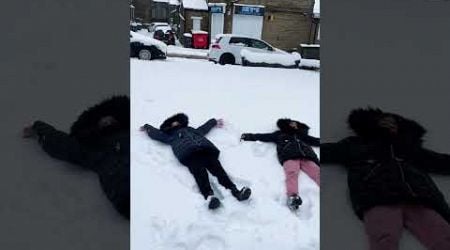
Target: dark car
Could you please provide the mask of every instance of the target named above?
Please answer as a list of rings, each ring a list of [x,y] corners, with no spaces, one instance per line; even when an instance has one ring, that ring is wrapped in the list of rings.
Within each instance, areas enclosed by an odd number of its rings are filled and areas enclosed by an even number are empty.
[[[163,42],[168,45],[175,45],[175,33],[169,28],[168,30],[166,26],[162,27],[161,27],[157,26],[154,32],[154,38]]]
[[[143,60],[164,59],[166,58],[167,48],[166,44],[162,42],[147,36],[130,31],[130,57],[136,57]]]

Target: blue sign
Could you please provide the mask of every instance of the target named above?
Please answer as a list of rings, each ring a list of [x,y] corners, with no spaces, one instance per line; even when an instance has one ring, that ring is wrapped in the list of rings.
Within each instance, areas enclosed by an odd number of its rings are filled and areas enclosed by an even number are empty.
[[[224,13],[223,8],[223,6],[219,6],[215,5],[217,6],[210,6],[210,12],[213,13]]]
[[[264,16],[264,12],[265,8],[261,7],[254,6],[236,5],[235,6],[235,14],[245,15]]]

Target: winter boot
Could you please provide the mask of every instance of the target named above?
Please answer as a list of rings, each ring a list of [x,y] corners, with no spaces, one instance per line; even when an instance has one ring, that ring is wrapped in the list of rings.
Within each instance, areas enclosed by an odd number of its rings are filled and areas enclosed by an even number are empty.
[[[239,201],[243,201],[249,199],[249,198],[251,194],[251,189],[247,187],[244,187],[240,190],[237,189],[237,188],[231,191],[233,196]]]
[[[221,204],[220,200],[216,197],[212,195],[210,196],[208,196],[207,200],[208,204],[208,208],[212,210],[217,209]]]
[[[288,197],[287,203],[288,207],[292,210],[297,210],[302,203],[302,199],[297,195],[292,195]]]

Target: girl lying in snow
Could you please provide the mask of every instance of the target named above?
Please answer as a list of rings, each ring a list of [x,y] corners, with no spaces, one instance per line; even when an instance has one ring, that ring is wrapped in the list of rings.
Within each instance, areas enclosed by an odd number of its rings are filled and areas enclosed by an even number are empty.
[[[352,205],[357,216],[363,220],[369,240],[370,249],[398,249],[399,241],[404,226],[423,243],[428,249],[443,250],[450,250],[450,209],[443,195],[427,173],[450,174],[450,156],[434,152],[423,148],[421,143],[426,130],[417,123],[395,114],[386,113],[378,109],[359,109],[352,111],[348,118],[349,127],[356,133],[336,143],[326,143],[321,146],[322,163],[338,163],[346,166],[348,173],[348,183]]]
[[[117,211],[124,217],[129,219],[130,213],[130,156],[129,137],[130,105],[129,98],[125,96],[115,96],[100,103],[84,111],[72,125],[70,134],[57,130],[52,126],[42,121],[36,121],[30,126],[25,127],[23,134],[23,138],[36,138],[43,149],[46,153],[55,158],[79,165],[96,172],[99,178],[102,189]]]
[[[283,165],[286,178],[285,182],[288,196],[288,205],[290,209],[295,210],[302,204],[302,201],[298,194],[298,178],[300,170],[303,170],[316,184],[320,186],[320,176],[319,161],[311,146],[319,146],[320,144],[319,138],[316,138],[308,135],[309,126],[300,122],[288,119],[279,119],[277,122],[278,130],[272,133],[264,134],[252,134],[246,133],[242,134],[241,139],[245,141],[259,141],[277,143],[277,148],[278,158],[281,164]]]
[[[159,130],[147,124],[142,126],[141,130],[147,132],[150,138],[170,145],[175,155],[180,162],[187,167],[194,178],[199,188],[201,193],[207,201],[209,209],[217,209],[220,205],[220,200],[215,197],[208,178],[207,170],[213,175],[217,177],[220,184],[231,191],[232,195],[239,201],[247,200],[251,194],[251,189],[246,187],[239,190],[226,173],[218,159],[220,152],[213,143],[208,140],[205,136],[214,126],[223,127],[223,120],[212,119],[196,129],[188,126],[188,117],[184,114],[180,113],[169,118],[162,123]]]

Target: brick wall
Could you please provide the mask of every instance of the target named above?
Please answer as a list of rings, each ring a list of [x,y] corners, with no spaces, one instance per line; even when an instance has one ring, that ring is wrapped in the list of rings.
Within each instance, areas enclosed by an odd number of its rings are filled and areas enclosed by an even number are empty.
[[[202,17],[201,24],[201,30],[205,31],[209,31],[209,12],[205,11],[199,11],[186,9],[184,10],[185,14],[184,16],[185,20],[184,33],[189,32],[187,33],[191,32],[191,31],[193,27],[193,21],[191,17],[195,16],[196,17]]]
[[[135,18],[139,18],[143,20],[143,22],[150,22],[151,17],[150,4],[150,0],[134,0],[133,3],[133,4],[135,7]]]

